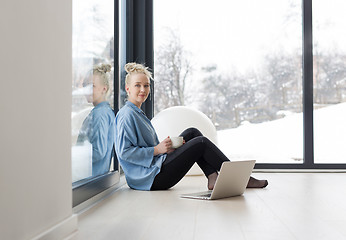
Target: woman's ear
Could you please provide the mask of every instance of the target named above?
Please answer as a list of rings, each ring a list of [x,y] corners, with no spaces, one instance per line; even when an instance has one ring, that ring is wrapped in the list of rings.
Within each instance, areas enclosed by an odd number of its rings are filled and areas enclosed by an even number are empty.
[[[106,94],[108,90],[107,86],[104,86],[103,89],[104,94]]]

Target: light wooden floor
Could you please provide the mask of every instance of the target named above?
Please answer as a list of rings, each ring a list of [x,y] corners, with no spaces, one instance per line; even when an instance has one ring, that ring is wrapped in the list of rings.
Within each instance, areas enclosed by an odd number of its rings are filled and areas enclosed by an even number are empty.
[[[206,181],[204,177],[186,177],[170,191],[148,192],[130,190],[126,185],[99,204],[79,216],[79,240],[107,240],[111,239],[130,240],[149,239],[153,240],[182,239],[196,240],[211,239],[256,239],[265,240],[272,239],[279,240],[290,239],[315,240],[326,239],[331,240],[346,239],[346,173],[256,173],[251,176],[269,179],[269,186],[265,189],[247,189],[243,196],[213,201],[194,200],[179,198],[179,194],[206,190]]]

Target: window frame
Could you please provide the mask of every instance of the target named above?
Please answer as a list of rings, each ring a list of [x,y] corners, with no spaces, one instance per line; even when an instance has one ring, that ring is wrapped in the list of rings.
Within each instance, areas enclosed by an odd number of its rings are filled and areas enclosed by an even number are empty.
[[[126,73],[123,68],[127,62],[136,62],[144,64],[147,67],[154,73],[154,55],[153,32],[153,0],[122,0],[122,12],[123,40],[120,44],[120,48],[122,52],[120,55],[120,64],[122,71],[120,71],[120,78],[123,85]],[[154,115],[154,83],[151,79],[151,90],[150,97],[143,103],[141,108],[149,119],[152,119]]]
[[[114,37],[114,113],[117,114],[121,105],[121,82],[124,82],[125,75],[125,71],[121,70],[127,62],[134,61],[143,63],[153,71],[153,0],[114,0],[114,35],[118,37]],[[73,183],[73,208],[102,192],[121,184],[120,178],[123,174],[120,167],[118,171],[112,171],[100,176],[94,178],[86,179]],[[153,118],[154,108],[154,97],[152,90],[151,96],[142,106],[143,111],[145,112],[149,119]],[[116,155],[113,162],[114,166],[119,166]],[[122,27],[120,33],[120,23]],[[151,82],[152,86],[155,83]]]
[[[303,37],[302,41],[303,57],[302,61],[303,69],[303,117],[303,137],[304,159],[303,163],[297,164],[272,164],[262,163],[256,164],[255,168],[259,169],[326,169],[331,170],[346,169],[346,164],[320,163],[314,163],[314,142],[313,119],[314,110],[313,109],[313,47],[312,4],[312,0],[302,0],[302,25]]]
[[[154,73],[153,16],[153,0],[120,0],[114,0],[114,36],[114,55],[114,110],[115,114],[118,112],[120,104],[120,92],[121,82],[125,77],[125,72],[121,70],[127,62],[135,61],[147,65]],[[291,164],[256,163],[255,169],[292,169],[307,170],[322,169],[335,170],[346,169],[346,164],[318,164],[314,163],[314,143],[313,120],[313,44],[312,17],[312,0],[302,0],[302,26],[303,38],[302,36],[303,56],[302,62],[303,68],[303,130],[304,132],[303,137],[304,159],[303,163]],[[98,177],[79,181],[73,184],[73,207],[114,186],[120,182],[120,171],[112,171]],[[142,106],[143,110],[150,120],[154,115],[154,82],[151,82],[152,86],[151,97]],[[114,166],[119,166],[116,156],[114,159]],[[122,33],[119,32],[119,24],[122,23]],[[119,13],[121,10],[122,14],[121,19]],[[121,37],[122,41],[118,41]],[[120,1],[122,7],[120,8]]]
[[[303,77],[302,75],[303,87],[303,146],[304,152],[303,157],[304,159],[303,163],[256,163],[255,169],[276,169],[280,170],[289,169],[297,169],[301,170],[304,169],[308,170],[321,169],[335,170],[346,169],[346,164],[320,163],[314,163],[314,142],[313,119],[313,47],[313,37],[312,14],[312,0],[302,0],[302,55]],[[147,65],[152,62],[146,62]],[[151,103],[153,108],[153,100]]]
[[[113,162],[114,169],[118,169],[96,177],[91,178],[83,179],[79,181],[72,183],[72,206],[75,207],[80,204],[102,192],[120,183],[120,175],[118,160],[115,154]],[[114,0],[114,77],[113,81],[114,91],[114,114],[118,113],[119,107],[119,101],[118,97],[119,93],[119,0]]]

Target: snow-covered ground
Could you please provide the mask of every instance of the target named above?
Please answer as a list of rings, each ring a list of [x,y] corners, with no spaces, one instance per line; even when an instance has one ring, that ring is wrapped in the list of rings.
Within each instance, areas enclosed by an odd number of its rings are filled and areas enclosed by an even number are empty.
[[[274,121],[257,124],[246,123],[238,128],[218,131],[218,144],[221,149],[231,160],[256,159],[258,163],[303,163],[303,117],[302,113],[296,113]],[[346,163],[346,103],[343,103],[319,109],[314,111],[314,135],[315,163]]]

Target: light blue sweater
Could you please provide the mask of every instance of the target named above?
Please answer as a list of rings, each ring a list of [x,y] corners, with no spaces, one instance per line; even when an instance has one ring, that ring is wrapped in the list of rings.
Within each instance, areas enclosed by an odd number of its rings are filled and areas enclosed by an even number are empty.
[[[113,155],[113,149],[115,137],[114,138],[115,124],[115,115],[108,102],[105,101],[100,103],[96,106],[93,109],[84,121],[77,140],[78,144],[83,144],[84,141],[87,140],[92,144],[92,176],[95,176],[103,174],[109,171],[110,167],[111,159]]]
[[[139,190],[150,190],[155,177],[160,171],[161,166],[166,157],[166,154],[154,156],[154,146],[158,145],[159,141],[155,131],[149,119],[145,116],[144,112],[135,105],[128,101],[119,111],[116,116],[115,147],[118,159],[123,169],[129,187]]]

